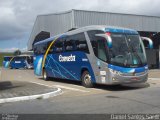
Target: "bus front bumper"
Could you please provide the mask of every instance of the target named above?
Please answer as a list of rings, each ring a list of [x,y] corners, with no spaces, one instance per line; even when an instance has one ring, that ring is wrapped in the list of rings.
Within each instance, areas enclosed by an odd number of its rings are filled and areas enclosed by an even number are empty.
[[[143,83],[147,81],[148,77],[148,71],[144,71],[146,72],[136,73],[128,73],[122,74],[110,72],[110,77],[109,75],[110,80],[110,84],[122,84],[137,83]]]

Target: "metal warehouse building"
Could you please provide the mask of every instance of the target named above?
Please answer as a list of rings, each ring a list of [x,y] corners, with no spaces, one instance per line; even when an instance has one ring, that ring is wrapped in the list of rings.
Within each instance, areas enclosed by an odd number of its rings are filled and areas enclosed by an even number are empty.
[[[148,50],[147,48],[147,55],[148,61],[150,68],[158,68],[159,66],[159,60],[160,52],[159,54],[160,44],[160,17],[150,16],[139,15],[123,14],[116,13],[100,12],[94,11],[74,10],[64,12],[51,14],[41,15],[37,16],[37,18],[34,24],[30,37],[28,44],[28,50],[32,50],[32,47],[34,43],[52,36],[62,33],[66,32],[71,29],[91,25],[105,25],[122,27],[131,28],[137,30],[141,36],[143,36],[150,37],[153,41],[154,45],[154,49],[152,50]]]

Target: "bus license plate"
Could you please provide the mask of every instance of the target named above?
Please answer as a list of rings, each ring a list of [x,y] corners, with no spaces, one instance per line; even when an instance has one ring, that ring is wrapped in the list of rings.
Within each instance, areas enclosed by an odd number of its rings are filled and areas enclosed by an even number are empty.
[[[135,77],[133,78],[130,79],[137,81],[135,80],[139,80],[139,78]]]

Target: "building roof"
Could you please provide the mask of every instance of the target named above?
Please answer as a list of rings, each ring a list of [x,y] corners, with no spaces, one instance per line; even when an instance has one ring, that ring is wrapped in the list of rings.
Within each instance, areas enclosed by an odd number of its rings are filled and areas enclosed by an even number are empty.
[[[160,17],[151,16],[141,15],[134,15],[128,14],[114,13],[104,12],[92,11],[78,10],[74,10],[73,8],[73,10],[57,13],[42,15],[38,15],[34,24],[28,43],[28,50],[30,50],[32,49],[32,45],[34,42],[35,38],[39,33],[43,31],[47,32],[52,36],[63,33],[73,28],[78,28],[91,25],[103,25],[116,26],[134,29],[138,31],[143,31],[160,32]]]

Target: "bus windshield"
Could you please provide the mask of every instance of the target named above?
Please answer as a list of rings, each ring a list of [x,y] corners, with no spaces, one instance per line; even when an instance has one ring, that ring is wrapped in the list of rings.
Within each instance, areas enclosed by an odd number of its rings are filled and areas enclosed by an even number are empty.
[[[112,32],[111,36],[112,40],[112,48],[109,49],[110,62],[111,64],[126,67],[139,67],[143,66],[147,64],[145,53],[144,46],[139,36],[140,35],[134,35],[118,34],[113,34]]]

